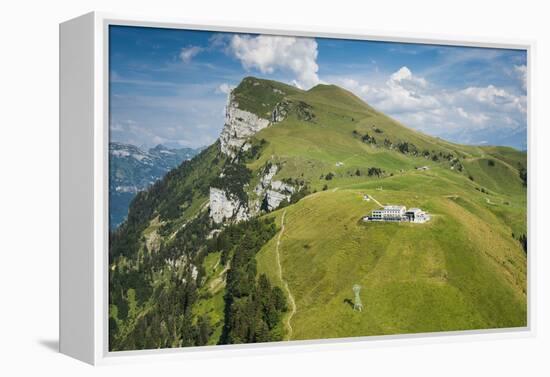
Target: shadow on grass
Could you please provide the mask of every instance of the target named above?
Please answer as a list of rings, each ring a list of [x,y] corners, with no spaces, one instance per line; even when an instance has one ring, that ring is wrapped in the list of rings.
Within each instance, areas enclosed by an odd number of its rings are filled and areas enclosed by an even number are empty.
[[[352,309],[354,308],[354,304],[351,299],[347,298],[343,300],[344,303],[349,305]]]

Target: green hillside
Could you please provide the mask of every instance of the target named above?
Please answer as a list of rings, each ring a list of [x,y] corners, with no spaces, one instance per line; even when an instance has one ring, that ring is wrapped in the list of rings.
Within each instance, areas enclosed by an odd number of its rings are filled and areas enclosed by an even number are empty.
[[[218,142],[172,172],[150,190],[139,195],[132,204],[127,222],[111,237],[111,345],[114,350],[250,342],[515,327],[527,325],[526,220],[526,153],[505,147],[462,146],[411,130],[368,105],[350,92],[333,85],[318,85],[307,92],[278,82],[248,77],[231,93],[239,108],[274,122],[249,138],[250,148],[239,151],[234,160],[222,155]],[[208,188],[215,187],[250,203],[258,198],[258,186],[271,166],[277,166],[273,179],[294,186],[294,194],[271,213],[264,206],[247,221],[226,220],[223,224],[214,223],[209,216]],[[361,218],[380,205],[396,204],[425,209],[433,216],[426,224],[362,222]],[[360,284],[364,311],[354,311],[352,285]],[[375,199],[368,201],[362,199],[366,193]]]
[[[524,326],[526,317],[525,296],[525,256],[519,244],[510,235],[510,229],[484,206],[480,195],[465,196],[467,191],[447,191],[441,186],[426,192],[388,188],[381,191],[376,191],[376,184],[366,184],[359,187],[318,193],[276,213],[280,224],[281,211],[285,211],[285,229],[279,249],[283,273],[296,302],[297,310],[291,321],[293,330],[292,339],[405,333]],[[427,224],[407,224],[363,223],[357,220],[376,207],[375,203],[362,201],[362,193],[369,193],[383,203],[401,203],[408,206],[420,206],[430,211],[434,218]],[[266,272],[275,283],[282,284],[275,267],[276,247],[271,242],[258,254],[259,272]],[[354,312],[350,305],[353,295],[351,288],[356,283],[362,286],[363,313]],[[412,188],[423,187],[429,180],[420,176],[409,176],[406,181]],[[462,195],[456,197],[444,197],[443,192]]]

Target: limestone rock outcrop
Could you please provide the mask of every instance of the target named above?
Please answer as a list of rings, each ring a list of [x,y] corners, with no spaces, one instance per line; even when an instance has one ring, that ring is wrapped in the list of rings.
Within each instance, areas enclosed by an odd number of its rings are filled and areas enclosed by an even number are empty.
[[[232,94],[230,94],[226,108],[225,123],[220,136],[221,152],[233,159],[244,146],[246,150],[247,140],[256,133],[270,125],[270,121],[257,116],[256,114],[240,109]]]
[[[278,208],[281,203],[285,200],[290,200],[291,197],[295,190],[293,187],[280,181],[272,181],[270,185],[270,189],[266,190],[265,199],[268,211],[272,211]]]
[[[210,216],[215,223],[222,223],[227,220],[234,219],[238,222],[249,218],[247,206],[245,203],[241,203],[238,199],[233,197],[222,189],[211,187],[210,190]]]

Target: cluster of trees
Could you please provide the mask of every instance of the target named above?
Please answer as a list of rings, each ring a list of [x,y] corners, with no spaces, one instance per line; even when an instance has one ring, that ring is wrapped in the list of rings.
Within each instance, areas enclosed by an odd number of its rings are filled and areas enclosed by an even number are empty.
[[[262,150],[266,147],[267,143],[267,141],[263,138],[259,140],[253,138],[251,142],[251,146],[248,150],[244,151],[241,151],[239,156],[242,161],[250,161],[257,160],[260,156]]]
[[[415,144],[407,141],[399,141],[394,144],[389,138],[384,138],[383,145],[385,148],[398,150],[400,153],[407,154],[414,156],[422,156],[427,159],[430,159],[435,162],[439,162],[441,160],[445,160],[450,161],[452,166],[462,173],[463,167],[459,160],[453,153],[440,151],[438,152],[425,149],[420,151]],[[363,142],[375,145],[377,144],[376,138],[368,134],[362,135],[356,130],[352,131],[353,136],[360,137]],[[383,133],[383,131],[373,125],[374,132],[379,133]],[[494,165],[494,161],[492,161],[493,165]]]
[[[307,103],[302,101],[291,101],[287,99],[280,102],[276,104],[272,113],[271,117],[272,121],[279,121],[286,118],[289,113],[295,114],[298,119],[304,121],[316,123],[315,122],[316,115],[313,111],[313,107]]]
[[[334,173],[330,172],[323,178],[328,181],[333,179],[335,175]]]
[[[295,107],[296,112],[298,119],[306,121],[313,122],[316,116],[314,112],[313,111],[313,107],[310,105],[302,101],[298,101]]]
[[[415,155],[419,152],[418,151],[416,147],[413,143],[405,142],[398,142],[396,146],[399,152],[403,153],[404,154],[411,154]]]
[[[375,176],[378,177],[382,176],[384,172],[381,168],[375,167],[371,167],[368,169],[368,173],[367,173],[369,177]]]
[[[297,187],[303,187],[307,185],[307,184],[304,178],[290,178],[286,177],[288,178],[283,178],[282,181],[283,182],[286,184]],[[303,177],[303,172],[302,175]]]
[[[375,137],[370,135],[367,132],[365,135],[361,135],[357,130],[353,130],[352,133],[355,137],[359,137],[363,142],[376,145],[377,142]],[[377,132],[380,133],[382,132]]]
[[[121,350],[188,346],[205,344],[205,335],[210,331],[209,322],[202,318],[197,321],[193,319],[192,308],[197,299],[197,287],[204,273],[201,266],[207,247],[206,237],[213,226],[210,221],[207,212],[192,220],[180,231],[169,245],[162,244],[157,252],[150,252],[142,248],[133,260],[120,255],[110,272],[109,309],[109,341],[111,350]]]
[[[125,350],[202,345],[199,339],[199,327],[193,323],[191,308],[196,299],[197,291],[195,283],[190,273],[185,275],[185,279],[178,278],[172,273],[164,279],[160,279],[155,286],[152,293],[146,303],[141,303],[137,298],[133,287],[126,290],[125,305],[110,304],[109,331],[110,350]]]
[[[366,174],[370,177],[376,176],[377,177],[381,177],[385,173],[383,169],[376,167],[371,167],[367,169]],[[328,181],[332,180],[335,176],[335,173],[330,172],[325,175],[321,175],[319,179],[324,179]],[[363,173],[359,168],[354,171],[350,171],[346,174],[352,176],[354,175],[358,177],[363,175]],[[299,198],[298,200],[312,192],[309,192],[309,186],[307,191],[301,192],[299,194]],[[329,189],[327,185],[322,189],[324,190]],[[295,203],[292,201],[291,199],[291,203]]]
[[[298,201],[312,193],[311,189],[309,185],[305,184],[297,190],[292,194],[289,200],[282,201],[278,208],[283,208],[289,205],[297,203]]]
[[[459,159],[457,158],[455,158],[451,160],[451,166],[455,168],[457,171],[462,172],[464,168]]]
[[[242,204],[248,202],[248,196],[245,190],[245,187],[249,182],[252,176],[252,172],[241,162],[233,162],[225,166],[223,170],[223,176],[215,178],[212,183],[212,186],[223,190],[239,200]]]
[[[361,140],[366,143],[372,144],[376,144],[376,140],[374,136],[371,136],[367,133],[361,137]]]
[[[452,161],[455,160],[455,156],[452,153],[448,152],[447,153],[443,152],[440,151],[438,154],[441,158],[448,161]]]
[[[213,249],[222,251],[222,263],[230,262],[230,268],[227,272],[224,317],[224,325],[219,343],[226,344],[273,341],[282,339],[280,320],[287,307],[284,294],[279,287],[273,287],[264,274],[257,277],[257,272],[255,256],[262,246],[276,234],[277,230],[273,219],[267,219],[261,220],[256,218],[248,221],[228,226],[217,237]]]

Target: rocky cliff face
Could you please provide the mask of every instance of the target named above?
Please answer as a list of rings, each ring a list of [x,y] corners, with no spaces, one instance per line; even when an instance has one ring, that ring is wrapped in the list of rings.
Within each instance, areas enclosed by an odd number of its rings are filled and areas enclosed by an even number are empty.
[[[291,195],[295,192],[295,188],[280,181],[272,181],[279,168],[276,164],[270,164],[264,171],[260,172],[261,176],[260,181],[254,189],[254,198],[245,203],[220,188],[210,187],[210,216],[214,222],[219,224],[228,221],[242,221],[258,214],[262,211],[272,211],[278,208],[283,201],[290,200]],[[239,104],[232,92],[228,98],[226,109],[225,123],[219,139],[221,152],[232,159],[236,157],[240,151],[247,151],[251,146],[249,139],[258,132],[274,123],[281,122],[287,117],[291,104],[285,100],[276,104],[271,114],[270,120],[262,118],[251,112],[239,108]]]
[[[265,202],[267,206],[267,211],[272,211],[278,208],[281,203],[286,200],[290,200],[291,196],[295,190],[293,186],[286,184],[281,181],[272,181],[269,188],[265,194]]]
[[[211,187],[209,199],[210,201],[210,216],[215,223],[222,223],[227,220],[234,219],[236,222],[248,219],[250,215],[246,204],[241,202],[236,198],[234,198],[223,190],[217,188]]]
[[[259,214],[262,210],[270,212],[278,208],[284,200],[290,200],[292,194],[296,191],[295,187],[279,180],[273,180],[278,170],[277,165],[272,164],[263,171],[260,181],[254,189],[255,199],[251,199],[246,203],[241,202],[238,198],[220,188],[210,187],[210,216],[215,223],[220,224],[229,221],[239,222],[250,218]]]
[[[291,195],[295,192],[295,188],[293,186],[286,184],[281,181],[272,181],[278,170],[277,165],[273,164],[264,172],[259,184],[255,187],[255,193],[261,198],[264,205],[264,209],[268,211],[272,211],[278,208],[281,203],[285,200],[290,200]],[[257,207],[260,207],[260,203],[257,203]]]
[[[313,111],[312,106],[302,101],[282,100],[276,104],[272,112],[271,117],[271,122],[274,123],[281,122],[288,117],[289,113],[293,112],[298,119],[301,120],[315,123],[316,116]]]
[[[266,169],[265,170],[258,184],[255,189],[255,194],[260,195],[265,192],[266,189],[268,189],[274,176],[277,173],[278,169],[277,165],[273,164]]]
[[[275,107],[272,113],[271,117],[271,121],[275,123],[283,121],[287,117],[289,109],[289,103],[286,101],[280,101]]]
[[[225,124],[220,136],[221,150],[223,154],[234,158],[240,149],[246,150],[248,145],[247,142],[248,138],[267,126],[271,125],[269,120],[261,118],[254,114],[240,109],[232,94],[230,94],[226,108]]]

